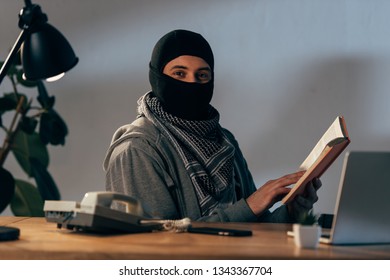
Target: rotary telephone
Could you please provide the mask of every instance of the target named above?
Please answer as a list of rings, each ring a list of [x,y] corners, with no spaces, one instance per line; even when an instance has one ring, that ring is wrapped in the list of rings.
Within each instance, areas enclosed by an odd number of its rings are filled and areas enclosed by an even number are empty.
[[[179,231],[184,230],[190,225],[190,220],[186,218],[182,220],[162,220],[149,218],[140,201],[133,197],[119,193],[113,192],[87,192],[81,202],[69,201],[62,201],[46,200],[44,206],[45,217],[47,222],[56,223],[58,228],[65,228],[71,230],[89,232],[103,232],[107,233],[118,232],[132,233],[153,231],[162,229]],[[113,208],[112,206],[114,202],[125,205],[125,211],[121,211]]]

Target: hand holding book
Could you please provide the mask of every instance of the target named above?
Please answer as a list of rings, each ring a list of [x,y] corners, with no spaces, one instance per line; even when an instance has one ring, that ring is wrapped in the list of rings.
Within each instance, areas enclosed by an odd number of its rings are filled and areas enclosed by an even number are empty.
[[[285,204],[293,200],[296,195],[303,193],[306,185],[315,178],[319,178],[337,158],[349,144],[350,140],[344,118],[339,115],[322,137],[320,139],[308,156],[300,166],[300,170],[307,170],[304,174],[292,188],[288,194],[282,199],[282,203]]]

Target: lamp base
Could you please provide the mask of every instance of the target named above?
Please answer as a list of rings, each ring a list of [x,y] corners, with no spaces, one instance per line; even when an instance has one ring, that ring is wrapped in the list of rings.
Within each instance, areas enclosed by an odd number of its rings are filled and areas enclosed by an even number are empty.
[[[0,226],[0,242],[3,241],[7,241],[14,240],[18,239],[20,234],[20,230],[17,228]]]

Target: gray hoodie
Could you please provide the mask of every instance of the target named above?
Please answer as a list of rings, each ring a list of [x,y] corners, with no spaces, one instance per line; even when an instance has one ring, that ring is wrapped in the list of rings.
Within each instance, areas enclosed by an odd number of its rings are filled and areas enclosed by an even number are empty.
[[[115,132],[104,162],[104,169],[106,173],[106,190],[123,193],[138,198],[142,203],[145,209],[152,217],[166,219],[179,219],[187,217],[193,220],[216,222],[292,222],[284,205],[272,212],[267,211],[262,216],[256,217],[247,204],[245,199],[256,190],[256,188],[246,162],[233,135],[227,129],[223,130],[235,146],[235,160],[234,167],[236,186],[236,191],[238,195],[238,201],[223,209],[218,209],[210,216],[202,217],[194,188],[181,159],[173,146],[165,136],[145,117],[140,117],[130,124],[121,127]]]

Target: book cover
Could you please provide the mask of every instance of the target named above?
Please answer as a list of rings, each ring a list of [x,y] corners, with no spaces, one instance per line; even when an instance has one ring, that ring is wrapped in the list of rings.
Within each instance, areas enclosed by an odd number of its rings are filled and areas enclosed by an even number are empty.
[[[320,178],[321,176],[346,148],[349,144],[350,140],[346,126],[345,120],[342,116],[338,116],[336,119],[321,138],[309,155],[301,165],[301,168],[307,171],[292,188],[290,192],[280,201],[285,204],[293,200],[295,196],[303,193],[306,185],[315,178]]]

